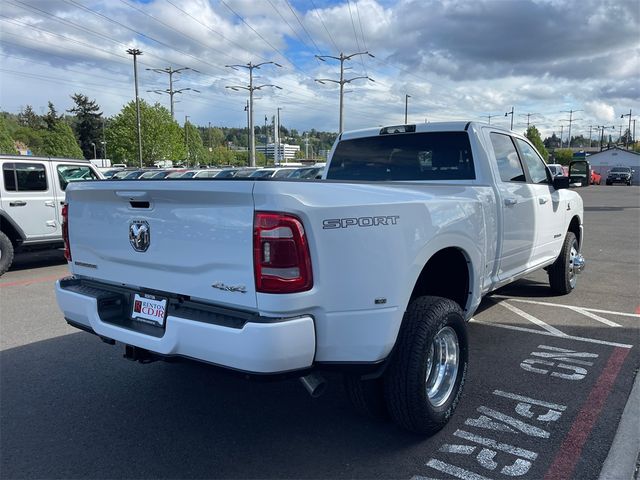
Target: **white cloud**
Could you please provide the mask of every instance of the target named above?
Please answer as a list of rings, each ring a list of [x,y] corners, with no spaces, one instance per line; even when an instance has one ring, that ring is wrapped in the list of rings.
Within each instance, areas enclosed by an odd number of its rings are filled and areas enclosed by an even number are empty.
[[[612,122],[615,118],[615,110],[613,106],[603,102],[599,101],[591,101],[585,103],[585,111],[597,119],[607,122]]]

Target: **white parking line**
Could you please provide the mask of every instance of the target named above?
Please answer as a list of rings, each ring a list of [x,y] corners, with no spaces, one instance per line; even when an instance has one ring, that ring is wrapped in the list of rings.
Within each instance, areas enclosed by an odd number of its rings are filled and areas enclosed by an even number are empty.
[[[584,307],[578,307],[570,305],[559,304],[548,302],[544,302],[524,299],[516,298],[511,297],[502,295],[493,295],[490,297],[504,299],[516,302],[526,303],[540,305],[548,306],[571,309],[573,310],[577,309],[585,311],[598,313],[609,314],[620,316],[624,316],[636,318],[640,318],[640,314],[632,313],[621,312],[606,310]]]
[[[621,325],[617,323],[604,318],[597,315],[587,310],[577,307],[575,307],[570,309],[597,321],[612,327],[621,327]]]
[[[549,332],[555,336],[567,336],[563,332],[541,320],[503,301],[496,302],[496,303],[506,308],[514,313],[531,322],[541,327]]]
[[[469,321],[477,324],[500,328],[548,336],[569,340],[574,340],[598,344],[631,349],[633,345],[619,343],[584,337],[581,337],[563,334],[561,335],[557,335],[550,332],[522,327],[510,325],[486,322],[473,318]]]

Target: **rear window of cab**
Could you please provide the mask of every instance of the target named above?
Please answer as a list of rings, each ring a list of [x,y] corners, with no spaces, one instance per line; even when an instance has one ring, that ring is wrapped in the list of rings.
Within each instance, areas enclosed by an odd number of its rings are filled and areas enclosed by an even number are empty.
[[[471,180],[476,178],[468,132],[429,132],[382,135],[340,141],[335,150],[327,174],[327,179],[334,180],[385,181],[448,180]]]

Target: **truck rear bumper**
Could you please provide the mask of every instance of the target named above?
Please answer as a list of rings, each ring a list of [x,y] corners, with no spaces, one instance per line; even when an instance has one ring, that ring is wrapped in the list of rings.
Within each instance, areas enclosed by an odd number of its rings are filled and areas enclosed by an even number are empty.
[[[183,317],[170,309],[162,336],[151,335],[103,321],[98,310],[99,290],[72,288],[66,285],[64,279],[56,282],[56,293],[58,304],[66,319],[79,327],[83,327],[100,336],[167,356],[181,356],[229,368],[253,373],[272,374],[308,368],[313,364],[316,347],[314,320],[310,315],[264,322],[246,322],[237,328]]]

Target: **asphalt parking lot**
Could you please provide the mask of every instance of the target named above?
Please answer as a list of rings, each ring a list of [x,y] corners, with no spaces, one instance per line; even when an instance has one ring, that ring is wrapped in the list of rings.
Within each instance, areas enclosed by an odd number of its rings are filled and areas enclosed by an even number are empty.
[[[486,298],[469,326],[471,346],[469,373],[462,401],[447,427],[432,438],[421,438],[398,429],[392,423],[367,421],[352,412],[339,377],[331,377],[327,394],[312,400],[295,379],[283,382],[248,382],[201,365],[156,363],[143,365],[122,360],[122,347],[106,345],[95,337],[67,326],[55,304],[54,280],[67,274],[66,264],[59,251],[18,256],[12,269],[0,279],[0,477],[5,478],[465,478],[597,479],[606,458],[639,367],[640,277],[640,187],[595,186],[579,189],[585,201],[585,257],[588,265],[572,295],[552,297],[544,272],[538,272]]]

